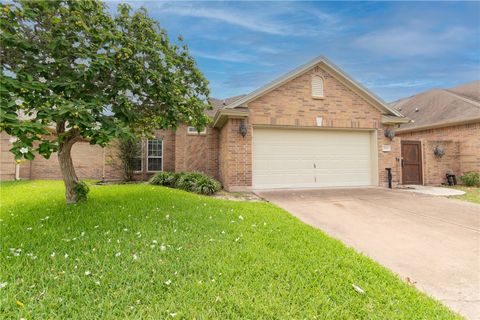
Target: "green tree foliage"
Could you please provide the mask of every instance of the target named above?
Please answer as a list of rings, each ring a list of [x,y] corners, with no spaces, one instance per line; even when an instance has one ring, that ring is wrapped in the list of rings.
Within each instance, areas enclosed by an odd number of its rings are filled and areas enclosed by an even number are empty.
[[[124,181],[132,181],[135,169],[135,165],[141,160],[142,154],[142,139],[134,137],[127,137],[125,138],[120,138],[118,142],[117,151],[118,149],[117,156],[120,161],[120,166],[124,176]]]
[[[115,16],[110,15],[103,3],[95,0],[75,1],[20,1],[12,3],[0,3],[0,59],[2,64],[0,82],[1,107],[0,116],[0,129],[14,137],[11,150],[17,160],[24,158],[30,160],[38,154],[47,158],[57,151],[66,189],[67,203],[76,202],[74,188],[78,181],[74,170],[70,152],[74,143],[82,139],[104,146],[116,137],[148,135],[155,129],[175,128],[180,121],[202,129],[209,121],[203,112],[208,107],[208,83],[196,66],[195,62],[180,38],[177,44],[170,42],[166,32],[153,20],[149,18],[144,8],[134,12],[128,5],[119,5]]]

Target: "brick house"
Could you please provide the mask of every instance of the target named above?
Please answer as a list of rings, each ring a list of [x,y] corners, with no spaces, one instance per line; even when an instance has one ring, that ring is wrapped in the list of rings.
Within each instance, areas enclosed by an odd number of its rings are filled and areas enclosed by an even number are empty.
[[[143,156],[138,162],[137,177],[146,179],[156,171],[200,171],[219,179],[227,190],[236,191],[259,189],[332,187],[345,186],[387,186],[386,168],[391,168],[394,185],[401,182],[401,143],[399,138],[393,138],[386,133],[393,132],[397,126],[410,120],[353,80],[326,58],[319,57],[251,93],[222,101],[213,99],[214,110],[209,111],[212,121],[205,131],[199,133],[193,128],[181,125],[175,132],[171,130],[157,131],[154,139],[146,140],[143,145]],[[106,179],[110,180],[121,179],[121,171],[117,165],[116,149],[114,143],[105,148],[90,145],[85,141],[76,144],[73,148],[73,158],[79,178]],[[54,154],[49,160],[38,157],[17,167],[17,177],[33,179],[61,179],[57,158]],[[8,137],[2,133],[1,140],[1,179],[12,179],[15,175],[15,165],[12,158],[8,153]]]
[[[455,174],[457,177],[468,171],[480,172],[480,80],[457,87],[448,89],[435,89],[392,103],[393,107],[414,121],[402,125],[396,131],[397,136],[401,138],[401,146],[403,159],[402,182],[408,184],[439,185],[446,182],[446,173]],[[445,155],[440,156],[441,150]]]

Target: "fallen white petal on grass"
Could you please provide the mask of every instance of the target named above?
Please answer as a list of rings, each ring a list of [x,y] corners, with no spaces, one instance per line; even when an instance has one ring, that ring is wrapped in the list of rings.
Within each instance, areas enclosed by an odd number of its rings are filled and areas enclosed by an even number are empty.
[[[356,291],[361,294],[365,294],[365,291],[361,288],[358,286],[354,284],[352,284],[352,286],[354,289]]]
[[[0,289],[1,289],[5,288],[8,284],[8,282],[3,282],[1,283],[0,284]]]

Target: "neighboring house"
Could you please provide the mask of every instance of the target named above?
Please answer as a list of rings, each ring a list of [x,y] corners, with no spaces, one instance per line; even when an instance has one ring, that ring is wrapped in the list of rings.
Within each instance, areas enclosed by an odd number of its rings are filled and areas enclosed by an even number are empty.
[[[146,178],[156,171],[201,171],[219,179],[227,190],[238,191],[257,189],[363,186],[387,186],[386,168],[392,168],[393,184],[401,183],[400,138],[387,138],[385,132],[393,132],[397,125],[408,122],[407,118],[356,82],[323,56],[319,57],[247,95],[236,97],[222,101],[213,99],[214,109],[208,112],[212,119],[212,124],[203,132],[199,133],[193,128],[182,125],[174,132],[170,130],[156,131],[155,139],[144,142],[142,159],[138,163],[138,177]],[[79,178],[121,179],[121,170],[113,164],[117,161],[114,144],[104,149],[81,141],[73,147],[73,157]],[[61,178],[55,154],[49,161],[39,157],[20,166],[20,178]],[[12,177],[13,164],[3,165],[11,160],[3,160],[8,141],[3,133],[2,146],[2,178]]]
[[[401,138],[402,153],[403,159],[403,175],[402,180],[404,184],[415,184],[438,185],[446,182],[446,173],[455,174],[457,177],[468,171],[480,172],[480,80],[450,89],[435,89],[392,103],[393,107],[414,121],[400,126],[396,131],[397,136]],[[444,155],[440,156],[442,150]]]

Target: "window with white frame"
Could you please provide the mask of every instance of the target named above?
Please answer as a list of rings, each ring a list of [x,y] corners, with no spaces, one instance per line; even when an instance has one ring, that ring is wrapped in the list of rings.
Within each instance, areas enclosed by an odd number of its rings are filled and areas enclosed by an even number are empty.
[[[138,143],[137,150],[138,152],[135,157],[132,158],[132,163],[131,163],[133,171],[142,171],[143,169],[143,142],[141,139]]]
[[[154,139],[153,140],[149,139],[147,142],[147,171],[162,171],[163,155],[163,141]]]
[[[312,78],[311,84],[312,96],[314,98],[323,98],[324,96],[324,78],[318,75],[313,75]]]
[[[198,130],[194,127],[189,126],[188,128],[187,126],[187,133],[190,134],[206,134],[206,129],[205,127],[202,131],[198,132]]]

